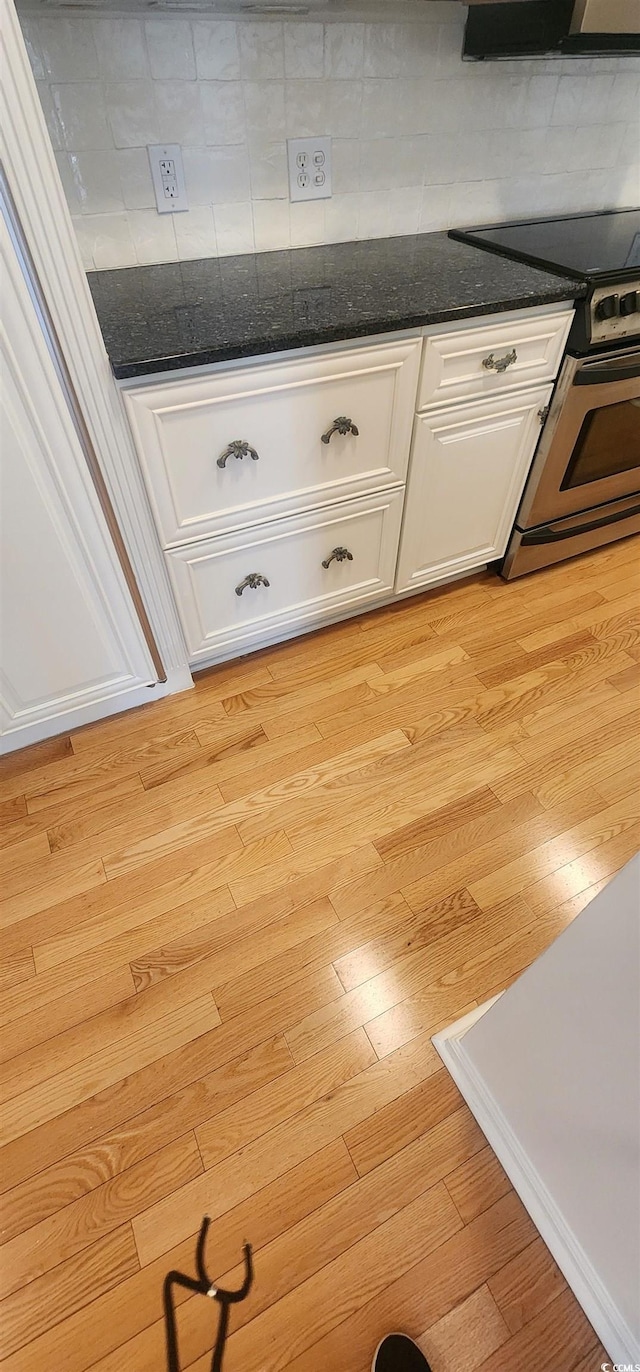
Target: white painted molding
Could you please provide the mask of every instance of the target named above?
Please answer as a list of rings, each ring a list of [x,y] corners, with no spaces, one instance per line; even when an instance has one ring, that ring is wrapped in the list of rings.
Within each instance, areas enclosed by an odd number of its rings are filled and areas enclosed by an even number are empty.
[[[55,714],[48,713],[47,718],[27,724],[2,737],[0,741],[0,755],[7,755],[14,751],[39,742],[53,734],[71,732],[85,725],[121,712],[145,705],[175,693],[190,689],[193,684],[189,668],[177,668],[168,675],[166,682],[114,691],[108,699],[103,694],[100,699],[86,702],[79,706],[70,701],[66,707],[62,703]]]
[[[613,1363],[631,1367],[640,1366],[640,1345],[600,1279],[584,1250],[476,1068],[465,1051],[464,1040],[466,1033],[501,998],[497,995],[432,1038],[435,1047],[521,1199],[543,1239],[607,1351]]]
[[[185,643],[128,425],[103,342],[31,70],[13,0],[0,0],[0,8],[5,49],[0,94],[1,153],[8,181],[98,458],[169,680],[183,680],[188,667]]]

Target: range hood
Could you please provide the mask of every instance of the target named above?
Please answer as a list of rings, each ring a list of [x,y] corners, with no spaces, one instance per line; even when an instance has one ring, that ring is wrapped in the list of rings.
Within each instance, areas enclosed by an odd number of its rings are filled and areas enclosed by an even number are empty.
[[[464,56],[475,60],[537,56],[594,56],[640,52],[640,0],[467,0],[469,7],[463,52]]]

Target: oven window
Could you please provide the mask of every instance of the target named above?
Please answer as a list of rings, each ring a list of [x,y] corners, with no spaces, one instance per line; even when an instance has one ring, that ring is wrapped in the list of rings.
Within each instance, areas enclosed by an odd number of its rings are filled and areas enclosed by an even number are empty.
[[[592,410],[585,417],[561,486],[563,490],[605,478],[640,466],[640,399],[636,398]]]

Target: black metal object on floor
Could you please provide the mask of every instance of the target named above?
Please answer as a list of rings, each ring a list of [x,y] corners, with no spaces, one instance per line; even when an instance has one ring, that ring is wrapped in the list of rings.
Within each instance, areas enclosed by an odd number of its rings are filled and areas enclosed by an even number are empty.
[[[230,1306],[243,1300],[249,1293],[253,1280],[252,1250],[249,1244],[244,1244],[245,1279],[241,1289],[229,1292],[215,1286],[207,1275],[204,1262],[205,1243],[210,1221],[209,1217],[205,1217],[202,1222],[196,1248],[196,1268],[197,1276],[193,1278],[172,1269],[164,1278],[163,1295],[167,1355],[167,1372],[180,1372],[177,1331],[173,1294],[173,1285],[179,1285],[194,1293],[203,1295],[218,1302],[221,1307],[216,1340],[212,1355],[211,1372],[221,1372],[223,1355],[229,1324]]]

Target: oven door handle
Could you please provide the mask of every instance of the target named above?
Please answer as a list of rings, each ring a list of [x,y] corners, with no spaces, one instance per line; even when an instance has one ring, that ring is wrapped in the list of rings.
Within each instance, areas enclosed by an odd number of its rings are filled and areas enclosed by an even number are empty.
[[[536,546],[564,540],[581,534],[590,532],[614,523],[640,514],[640,504],[575,527],[562,530],[554,529],[551,525],[541,526],[522,535],[521,546]]]
[[[587,364],[577,370],[573,380],[573,385],[595,385],[610,382],[623,381],[640,377],[640,355],[635,355],[628,359],[627,366],[622,359],[614,358],[598,364]]]

